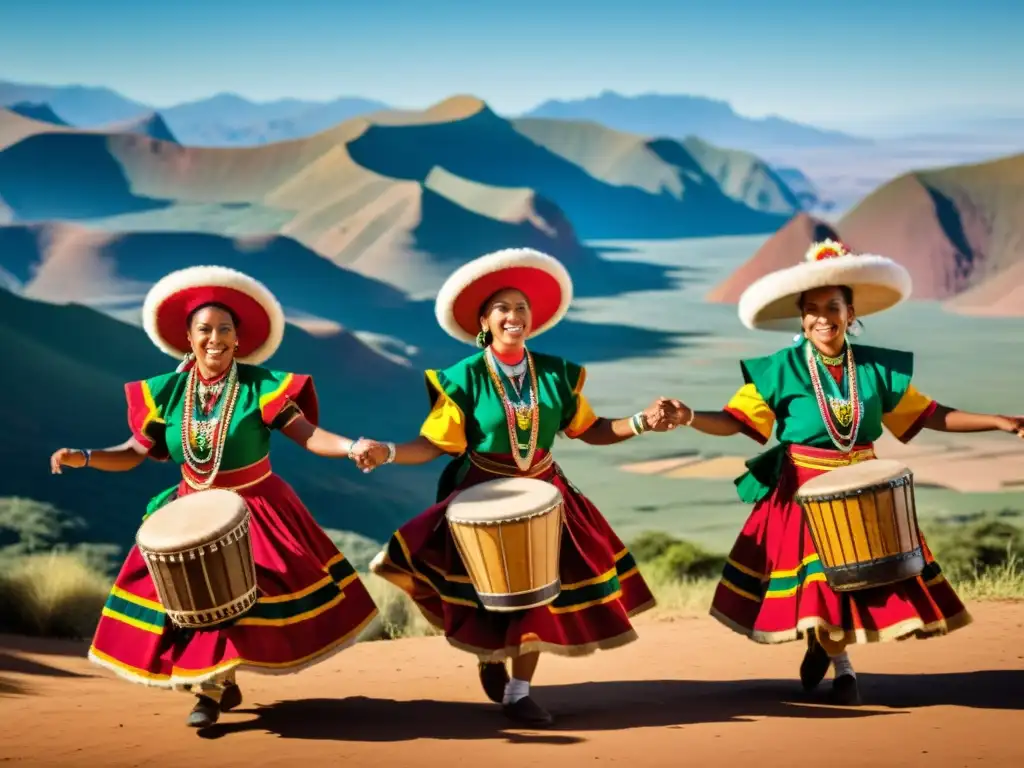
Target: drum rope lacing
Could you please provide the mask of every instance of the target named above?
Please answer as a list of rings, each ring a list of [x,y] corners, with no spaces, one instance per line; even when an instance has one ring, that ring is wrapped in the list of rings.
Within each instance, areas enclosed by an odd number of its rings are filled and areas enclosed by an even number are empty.
[[[184,459],[189,469],[200,479],[190,482],[195,489],[204,490],[212,486],[221,464],[228,431],[234,412],[240,388],[238,378],[236,361],[232,361],[224,388],[208,414],[198,417],[195,406],[195,399],[201,382],[195,365],[190,371],[186,388],[181,434],[181,440]],[[207,456],[202,457],[193,449],[193,445],[201,452],[208,450]]]
[[[863,412],[863,404],[860,400],[856,368],[852,348],[848,347],[846,354],[846,367],[845,376],[848,386],[848,398],[825,395],[814,348],[809,339],[805,344],[805,356],[818,408],[831,441],[840,452],[849,454],[856,443]],[[844,435],[839,426],[849,427],[849,432]]]
[[[525,473],[531,467],[537,447],[539,427],[538,389],[536,369],[531,355],[527,349],[525,358],[530,376],[529,403],[513,404],[502,382],[495,363],[492,350],[488,347],[484,356],[489,375],[501,399],[505,411],[512,456],[518,468]],[[517,428],[525,430],[531,428],[527,453],[525,457],[520,452]]]

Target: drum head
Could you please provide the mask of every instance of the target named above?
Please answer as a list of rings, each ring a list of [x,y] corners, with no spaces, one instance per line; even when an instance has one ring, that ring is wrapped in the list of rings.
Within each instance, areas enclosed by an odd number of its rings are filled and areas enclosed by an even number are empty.
[[[476,485],[461,491],[450,504],[447,513],[448,519],[454,522],[475,523],[482,524],[527,517],[545,512],[558,505],[562,500],[560,490],[551,483],[531,478],[501,478]]]
[[[813,478],[801,486],[797,493],[798,497],[819,496],[839,494],[865,487],[883,484],[901,477],[910,471],[906,465],[899,461],[888,459],[873,459],[861,463],[840,467]]]
[[[137,534],[136,541],[141,548],[158,553],[171,553],[189,549],[217,539],[232,530],[243,520],[247,510],[244,500],[235,492],[223,489],[210,489],[191,493],[173,500],[155,512],[144,521]]]

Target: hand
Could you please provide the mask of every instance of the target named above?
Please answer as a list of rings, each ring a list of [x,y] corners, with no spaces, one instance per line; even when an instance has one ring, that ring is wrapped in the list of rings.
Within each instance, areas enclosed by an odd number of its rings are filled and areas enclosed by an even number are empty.
[[[660,397],[651,404],[644,412],[644,419],[650,431],[661,432],[670,430],[688,421],[692,415],[690,409],[678,400]]]
[[[1024,439],[1024,417],[1018,416],[998,416],[997,419],[999,430],[1010,433],[1014,433],[1019,437]]]
[[[50,466],[52,474],[62,474],[62,467],[80,468],[86,466],[86,457],[84,452],[79,449],[61,448],[54,452],[50,458]]]
[[[389,450],[387,445],[378,441],[360,438],[353,446],[348,455],[364,473],[368,473],[385,462],[389,455]]]

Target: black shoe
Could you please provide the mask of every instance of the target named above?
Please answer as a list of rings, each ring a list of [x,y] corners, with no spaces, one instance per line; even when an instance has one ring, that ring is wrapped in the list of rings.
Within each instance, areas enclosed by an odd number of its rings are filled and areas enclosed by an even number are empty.
[[[504,662],[479,662],[479,679],[486,695],[494,703],[501,704],[504,698],[505,690],[510,678]]]
[[[530,697],[526,696],[511,704],[503,705],[503,711],[507,718],[522,724],[539,727],[547,726],[553,724],[553,717]]]
[[[219,708],[221,712],[228,712],[240,706],[243,700],[239,686],[233,682],[226,682],[220,700]]]
[[[811,691],[823,680],[831,664],[831,660],[824,648],[818,643],[813,630],[807,636],[807,649],[800,666],[800,681],[805,691]]]
[[[843,706],[857,706],[862,703],[859,691],[859,687],[855,675],[844,674],[834,678],[832,686],[832,699],[833,703]]]
[[[197,701],[187,720],[187,726],[195,728],[205,728],[213,725],[218,721],[220,713],[220,708],[217,702],[205,695],[197,695]]]

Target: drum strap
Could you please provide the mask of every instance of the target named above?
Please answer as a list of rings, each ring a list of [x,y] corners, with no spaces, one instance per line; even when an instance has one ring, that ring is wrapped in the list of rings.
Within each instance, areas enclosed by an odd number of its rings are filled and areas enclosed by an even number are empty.
[[[511,477],[536,477],[549,471],[554,463],[553,454],[549,453],[544,455],[540,460],[525,473],[513,464],[508,464],[488,458],[476,452],[471,451],[468,455],[472,464],[485,471],[492,474]]]

